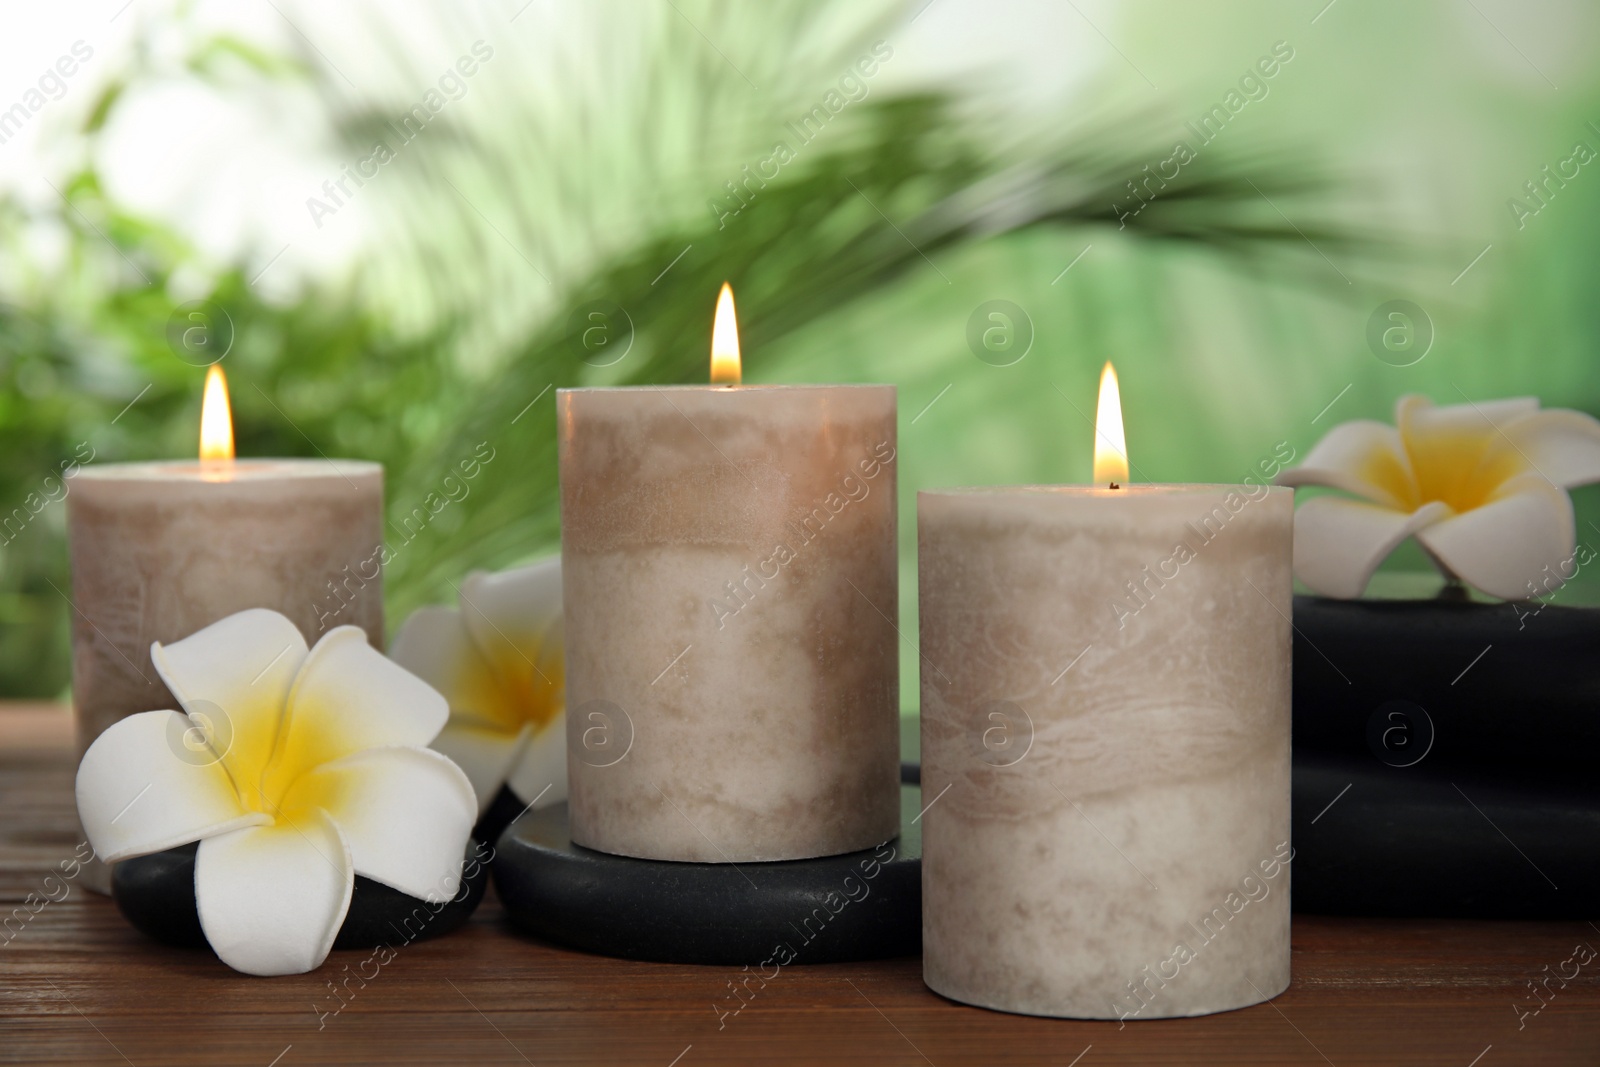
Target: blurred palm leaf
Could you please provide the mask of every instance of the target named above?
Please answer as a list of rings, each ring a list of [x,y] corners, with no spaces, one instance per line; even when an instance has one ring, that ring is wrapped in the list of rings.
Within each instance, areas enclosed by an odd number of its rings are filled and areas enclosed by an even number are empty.
[[[747,4],[675,2],[663,5],[603,4],[549,38],[525,24],[518,35],[484,14],[437,9],[420,35],[449,42],[489,41],[495,52],[464,97],[403,149],[404,163],[374,186],[382,251],[368,266],[366,295],[400,328],[433,331],[440,347],[433,358],[461,388],[459,405],[431,404],[446,429],[391,470],[389,605],[395,617],[426,601],[446,598],[460,573],[554,550],[559,541],[553,391],[578,384],[642,384],[704,381],[712,300],[724,278],[736,286],[747,352],[769,351],[812,324],[938,268],[940,257],[1021,230],[1103,227],[1251,265],[1268,256],[1280,271],[1324,271],[1310,246],[1331,251],[1371,245],[1344,227],[1289,223],[1275,205],[1316,199],[1324,185],[1302,167],[1268,159],[1243,167],[1210,150],[1188,166],[1141,212],[1128,181],[1172,151],[1153,123],[996,151],[945,94],[886,95],[861,78],[868,99],[849,105],[807,144],[787,121],[806,113],[908,12],[902,3],[818,5],[790,0],[753,11]],[[410,45],[373,26],[383,48],[382,95],[352,104],[341,75],[322,67],[320,85],[349,155],[365,156],[378,141],[395,146],[395,119],[435,78]],[[623,310],[633,333],[629,355],[615,366],[593,367],[577,311],[600,300]],[[417,509],[486,442],[498,458],[418,536]],[[778,140],[798,156],[771,180],[746,181]],[[520,42],[531,33],[541,45],[532,53]],[[472,108],[472,93],[496,95]]]

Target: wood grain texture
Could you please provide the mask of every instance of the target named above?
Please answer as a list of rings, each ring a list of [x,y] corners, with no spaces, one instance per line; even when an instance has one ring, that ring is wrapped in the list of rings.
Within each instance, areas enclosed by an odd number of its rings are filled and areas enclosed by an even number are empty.
[[[1600,948],[1600,930],[1586,923],[1294,919],[1293,986],[1270,1004],[1205,1018],[1117,1024],[1032,1019],[964,1007],[927,991],[918,959],[785,968],[762,988],[753,980],[741,1011],[728,983],[744,976],[734,968],[644,964],[588,956],[522,939],[510,931],[492,894],[467,928],[442,940],[405,946],[381,969],[363,952],[336,953],[316,974],[273,979],[248,978],[229,971],[208,954],[156,946],[126,926],[109,900],[44,880],[79,844],[73,808],[71,734],[58,710],[0,708],[0,922],[19,909],[30,918],[0,934],[0,1062],[39,1064],[231,1064],[288,1067],[310,1064],[594,1064],[692,1067],[715,1064],[1153,1065],[1468,1065],[1600,1064],[1600,958],[1591,963],[1520,1027],[1514,1005],[1533,1006],[1527,983],[1555,970],[1580,941]],[[30,913],[27,895],[48,893],[61,898]],[[348,979],[343,1001],[331,988]]]

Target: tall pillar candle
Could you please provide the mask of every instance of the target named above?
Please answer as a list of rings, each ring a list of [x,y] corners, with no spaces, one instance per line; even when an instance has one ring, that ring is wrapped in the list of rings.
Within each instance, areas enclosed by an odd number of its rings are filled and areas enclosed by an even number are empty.
[[[898,733],[896,501],[896,395],[893,386],[707,386],[562,390],[558,393],[571,833],[576,843],[610,853],[661,860],[728,862],[785,860],[848,852],[877,845],[898,833]]]
[[[72,569],[73,631],[73,694],[82,748],[118,719],[135,712],[179,707],[150,663],[151,642],[175,642],[221,618],[250,607],[269,607],[291,618],[310,642],[334,625],[360,625],[374,646],[382,648],[382,467],[374,463],[343,460],[260,459],[88,465],[69,476],[68,531]]]
[[[1028,1014],[1082,1018],[1143,1018],[1198,1015],[1266,1001],[1289,984],[1291,493],[1271,486],[1143,486],[1115,488],[1022,488],[921,493],[918,502],[922,676],[924,974],[931,989],[965,1003]]]

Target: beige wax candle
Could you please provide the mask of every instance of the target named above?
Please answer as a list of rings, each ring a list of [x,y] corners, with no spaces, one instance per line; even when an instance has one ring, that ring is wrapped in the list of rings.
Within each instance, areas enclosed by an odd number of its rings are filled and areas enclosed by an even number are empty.
[[[893,386],[709,386],[562,390],[558,395],[571,829],[574,842],[606,852],[655,859],[710,862],[789,860],[870,848],[898,833],[898,743],[896,501],[896,395]]]
[[[1082,1018],[1147,1018],[1204,1014],[1261,1002],[1289,983],[1290,669],[1292,494],[1258,483],[1247,486],[1044,487],[919,493],[918,516],[922,678],[924,965],[927,985],[956,1001],[1021,1013]]]

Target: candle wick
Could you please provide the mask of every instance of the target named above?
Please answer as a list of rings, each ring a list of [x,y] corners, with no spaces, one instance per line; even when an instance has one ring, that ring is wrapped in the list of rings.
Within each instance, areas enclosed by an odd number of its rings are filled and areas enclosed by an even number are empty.
[[[1112,490],[1116,490],[1120,488],[1118,484],[1114,482],[1109,482],[1108,488]]]

